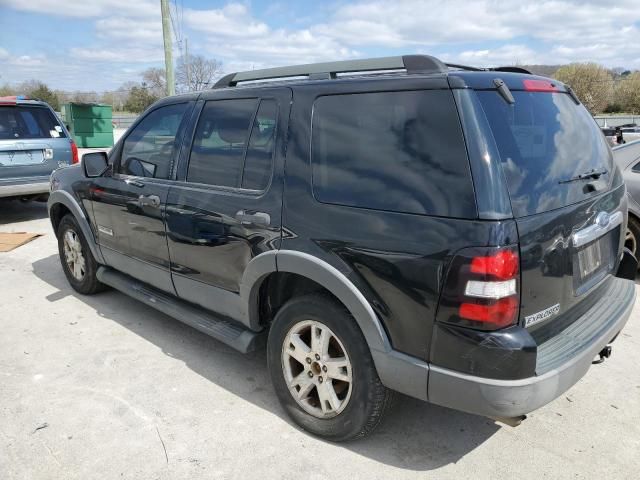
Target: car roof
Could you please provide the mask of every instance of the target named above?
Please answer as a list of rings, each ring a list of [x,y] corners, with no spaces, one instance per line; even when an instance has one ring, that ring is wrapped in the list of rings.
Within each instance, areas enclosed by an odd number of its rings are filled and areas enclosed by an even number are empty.
[[[0,106],[17,106],[15,105],[24,106],[45,106],[49,107],[48,103],[38,99],[34,99],[21,95],[16,96],[6,96],[0,97]]]

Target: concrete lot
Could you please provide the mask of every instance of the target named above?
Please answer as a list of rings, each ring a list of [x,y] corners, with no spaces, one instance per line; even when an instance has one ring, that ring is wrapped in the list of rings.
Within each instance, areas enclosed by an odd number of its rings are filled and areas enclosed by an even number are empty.
[[[400,398],[384,424],[371,438],[341,446],[315,439],[294,427],[279,407],[268,378],[264,352],[245,357],[214,340],[113,290],[90,298],[77,295],[69,288],[59,264],[56,245],[43,204],[0,203],[0,231],[36,231],[46,235],[10,253],[0,254],[0,479],[198,479],[231,478],[297,479],[514,478],[638,478],[640,458],[640,307],[636,308],[627,327],[616,343],[611,360],[592,368],[585,378],[566,394],[533,414],[518,428],[505,427],[487,419],[421,403],[409,398]]]

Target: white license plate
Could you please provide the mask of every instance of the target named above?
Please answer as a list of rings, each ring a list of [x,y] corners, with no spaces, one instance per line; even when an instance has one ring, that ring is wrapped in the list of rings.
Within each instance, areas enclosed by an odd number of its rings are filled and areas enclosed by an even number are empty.
[[[0,152],[0,166],[8,166],[31,165],[40,164],[44,162],[43,150],[27,150],[25,151],[18,151]]]
[[[598,240],[578,252],[578,265],[581,278],[585,278],[598,269],[602,265],[601,242]]]

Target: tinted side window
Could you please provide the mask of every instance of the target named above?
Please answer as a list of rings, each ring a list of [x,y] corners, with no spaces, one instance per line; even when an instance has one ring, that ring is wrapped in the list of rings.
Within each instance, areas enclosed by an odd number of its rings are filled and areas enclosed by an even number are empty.
[[[636,172],[640,173],[640,162],[638,163],[637,163],[632,167],[632,171],[635,172]]]
[[[246,189],[263,190],[267,187],[271,175],[273,154],[275,149],[277,110],[277,105],[276,100],[262,100],[259,107],[253,124],[244,164],[244,168],[241,187]]]
[[[388,92],[329,96],[319,98],[314,105],[312,143],[313,190],[316,199],[322,202],[351,206],[419,214],[471,218],[476,216],[475,203],[467,156],[459,120],[451,92],[447,90]]]
[[[241,181],[244,157],[249,135],[249,128],[257,106],[257,99],[243,99],[239,100],[228,100],[210,101],[205,104],[198,122],[191,151],[187,175],[187,181],[220,186],[239,187]]]
[[[161,107],[148,114],[134,129],[127,137],[123,145],[121,160],[118,171],[123,174],[164,179],[170,178],[173,162],[179,147],[180,139],[177,134],[188,104],[184,103]]]

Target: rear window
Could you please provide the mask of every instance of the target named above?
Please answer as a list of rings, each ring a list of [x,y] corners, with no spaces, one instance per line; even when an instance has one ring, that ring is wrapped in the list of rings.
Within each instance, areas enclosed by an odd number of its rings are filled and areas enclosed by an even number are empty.
[[[416,214],[466,218],[476,217],[474,196],[465,146],[459,120],[451,92],[447,90],[380,92],[319,97],[314,106],[312,133],[312,164],[314,196],[318,201],[341,205]]]
[[[44,107],[10,106],[2,106],[0,109],[0,140],[13,139],[56,138],[65,137],[64,131],[55,116],[48,108]]]
[[[582,105],[576,105],[567,93],[512,91],[516,104],[510,105],[495,91],[479,91],[478,94],[493,132],[498,147],[510,194],[514,216],[520,217],[552,210],[576,203],[602,192],[602,188],[596,190],[585,188],[588,180],[565,182],[570,179],[593,170],[610,172],[601,176],[601,183],[608,184],[612,171],[612,157],[603,135],[595,121]]]

